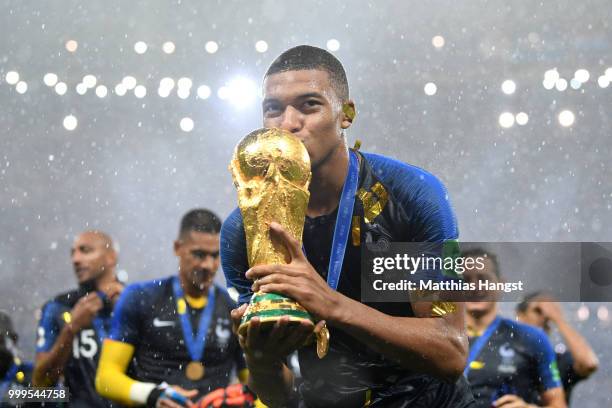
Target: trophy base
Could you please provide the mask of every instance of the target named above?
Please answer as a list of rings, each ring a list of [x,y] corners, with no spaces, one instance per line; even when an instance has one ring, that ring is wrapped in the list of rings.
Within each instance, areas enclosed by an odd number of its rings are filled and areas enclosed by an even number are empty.
[[[261,323],[261,331],[266,332],[270,331],[275,323],[283,317],[287,316],[291,326],[296,325],[303,321],[308,321],[313,324],[315,323],[312,317],[301,305],[289,298],[277,294],[256,292],[253,296],[244,314],[238,329],[239,334],[244,335],[251,320],[256,316]]]

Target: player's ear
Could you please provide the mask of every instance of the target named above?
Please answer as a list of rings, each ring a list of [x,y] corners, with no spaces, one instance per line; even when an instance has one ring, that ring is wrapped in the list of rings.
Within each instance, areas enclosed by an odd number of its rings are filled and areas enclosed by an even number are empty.
[[[174,241],[174,252],[176,256],[179,256],[179,251],[182,243],[180,239],[178,239]]]
[[[112,265],[110,266],[114,267],[117,265],[118,261],[118,256],[116,250],[112,248],[107,251],[106,256],[106,261],[107,265]]]
[[[354,120],[356,115],[356,111],[355,104],[353,100],[349,99],[344,102],[342,106],[342,112],[343,118],[342,116],[341,129],[345,129],[349,128],[352,124]]]

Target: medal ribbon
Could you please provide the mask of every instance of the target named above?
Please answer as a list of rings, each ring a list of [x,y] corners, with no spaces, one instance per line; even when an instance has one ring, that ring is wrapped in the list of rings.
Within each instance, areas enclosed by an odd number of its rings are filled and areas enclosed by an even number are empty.
[[[481,351],[492,335],[501,323],[501,319],[498,315],[495,320],[488,326],[486,330],[475,342],[469,353],[466,366],[463,373],[466,378],[467,378],[470,368],[471,363],[477,358]]]
[[[342,270],[343,260],[348,240],[351,223],[356,191],[357,191],[359,176],[359,163],[357,155],[354,151],[349,150],[349,154],[350,158],[348,172],[344,184],[338,210],[332,244],[332,248],[328,270],[327,283],[332,289],[337,290],[337,288]]]
[[[206,307],[201,314],[197,332],[194,336],[190,318],[186,310],[181,313],[181,310],[178,310],[186,347],[193,361],[201,361],[204,351],[206,343],[206,335],[212,319],[215,301],[215,293],[214,286],[212,283],[208,292],[208,299]],[[177,302],[184,299],[184,293],[178,278],[174,276],[173,281],[173,288],[175,300]]]

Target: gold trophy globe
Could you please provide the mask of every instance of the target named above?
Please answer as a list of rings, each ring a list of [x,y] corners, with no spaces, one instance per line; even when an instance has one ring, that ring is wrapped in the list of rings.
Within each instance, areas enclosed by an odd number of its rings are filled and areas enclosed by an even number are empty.
[[[310,158],[304,145],[296,136],[284,130],[263,128],[250,133],[241,140],[236,147],[230,165],[234,183],[237,189],[239,206],[242,216],[246,239],[248,263],[250,267],[265,264],[286,264],[290,262],[290,255],[283,243],[271,240],[269,224],[274,221],[278,223],[297,240],[301,243],[306,211],[310,194],[308,188],[311,178]],[[270,330],[276,321],[287,315],[291,324],[306,321],[316,323],[311,315],[297,302],[280,294],[256,292],[252,297],[239,326],[239,333],[244,334],[254,316],[259,318],[263,331]],[[328,351],[329,333],[325,327],[317,337],[317,353],[321,359]]]

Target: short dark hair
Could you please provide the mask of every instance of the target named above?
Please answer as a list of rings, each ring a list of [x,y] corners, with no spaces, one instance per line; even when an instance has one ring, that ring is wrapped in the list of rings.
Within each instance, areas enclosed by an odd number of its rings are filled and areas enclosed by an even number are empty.
[[[342,64],[334,55],[327,51],[317,47],[306,45],[299,45],[284,52],[274,60],[266,72],[264,78],[276,73],[300,70],[324,70],[329,74],[331,84],[338,97],[345,102],[349,97],[349,88],[346,73]]]
[[[545,295],[545,291],[534,291],[524,296],[522,300],[516,304],[516,312],[519,313],[524,313],[526,312],[528,308],[530,303],[531,303],[537,298],[541,297]]]
[[[211,211],[206,209],[193,209],[184,215],[181,221],[179,233],[179,237],[181,237],[192,231],[215,234],[219,234],[221,227],[221,221],[219,217]]]
[[[462,258],[474,258],[479,256],[484,257],[490,260],[493,265],[495,274],[497,278],[500,278],[499,262],[495,254],[480,247],[475,247],[462,252]]]

